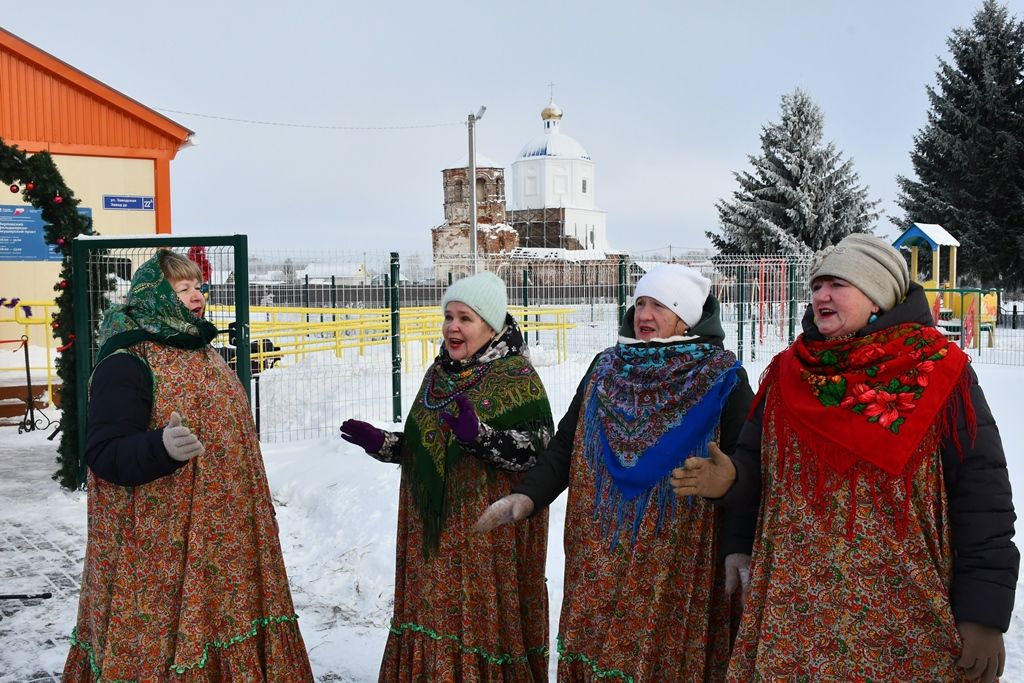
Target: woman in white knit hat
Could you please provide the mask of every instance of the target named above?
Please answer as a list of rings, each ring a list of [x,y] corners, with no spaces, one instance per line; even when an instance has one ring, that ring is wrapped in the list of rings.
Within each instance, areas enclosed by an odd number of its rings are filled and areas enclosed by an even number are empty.
[[[677,500],[670,485],[672,471],[691,455],[706,455],[715,442],[731,453],[753,395],[745,374],[732,352],[724,350],[718,300],[709,294],[710,282],[694,269],[673,263],[653,267],[636,285],[634,306],[627,312],[618,343],[597,356],[545,453],[512,494],[493,504],[477,524],[481,531],[543,511],[564,489],[569,488],[565,528],[565,581],[558,640],[560,681],[623,680],[646,681],[721,681],[728,662],[731,612],[720,557],[730,551],[718,543],[719,516],[712,505],[699,498]]]
[[[1002,638],[1012,614],[1019,556],[1012,539],[1015,516],[1002,445],[990,411],[965,354],[936,330],[923,289],[911,283],[903,256],[885,242],[871,235],[853,234],[816,255],[808,278],[813,297],[803,322],[803,335],[771,362],[734,456],[688,462],[678,481],[681,491],[722,498],[721,504],[751,511],[745,524],[749,574],[749,592],[729,672],[729,680],[896,681],[993,681],[1001,674],[1005,657]]]
[[[454,282],[443,295],[442,349],[426,374],[402,432],[386,432],[359,420],[348,420],[341,426],[342,436],[378,460],[402,465],[401,478],[394,611],[379,678],[380,682],[445,681],[546,681],[549,634],[545,575],[548,517],[540,514],[525,525],[505,528],[484,536],[472,532],[473,522],[489,502],[515,485],[550,439],[554,424],[543,385],[528,358],[527,347],[514,319],[508,314],[505,283],[491,273],[482,273]]]

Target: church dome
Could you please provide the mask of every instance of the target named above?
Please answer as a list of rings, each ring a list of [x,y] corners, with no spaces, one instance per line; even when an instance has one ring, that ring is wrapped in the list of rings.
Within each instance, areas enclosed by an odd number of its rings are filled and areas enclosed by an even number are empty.
[[[553,157],[575,159],[591,160],[590,155],[580,143],[572,137],[554,131],[539,135],[525,145],[518,155],[517,160],[541,157]]]
[[[549,120],[559,120],[562,118],[563,114],[562,110],[552,101],[541,111],[541,118],[546,121]]]
[[[517,160],[545,157],[591,160],[590,156],[580,143],[575,139],[560,132],[560,123],[563,116],[562,110],[552,99],[541,113],[541,117],[544,122],[544,133],[534,138],[523,147],[518,155]]]

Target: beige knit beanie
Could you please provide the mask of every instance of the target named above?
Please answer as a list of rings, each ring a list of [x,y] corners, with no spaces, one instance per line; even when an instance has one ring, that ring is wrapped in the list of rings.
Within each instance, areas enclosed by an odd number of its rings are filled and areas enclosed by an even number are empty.
[[[845,237],[836,245],[825,248],[815,254],[809,274],[808,284],[812,284],[817,277],[829,276],[843,279],[855,286],[884,311],[890,310],[903,300],[907,293],[910,283],[909,271],[905,259],[898,251],[883,240],[870,234],[854,233]]]

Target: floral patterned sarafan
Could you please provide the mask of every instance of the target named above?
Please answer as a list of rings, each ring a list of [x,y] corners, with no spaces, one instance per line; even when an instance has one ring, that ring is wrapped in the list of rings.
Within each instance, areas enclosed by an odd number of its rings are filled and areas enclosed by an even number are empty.
[[[545,683],[548,679],[548,600],[545,576],[548,524],[547,509],[519,523],[501,526],[485,534],[474,531],[476,519],[493,502],[508,494],[524,474],[496,468],[463,447],[439,415],[460,395],[468,397],[482,423],[496,430],[520,432],[525,444],[536,440],[536,451],[544,445],[553,425],[545,388],[528,358],[520,354],[521,335],[513,321],[502,337],[468,366],[437,360],[428,370],[408,418],[402,439],[394,610],[378,680],[382,683]]]
[[[756,400],[763,401],[761,448],[761,500],[751,568],[751,584],[727,677],[731,683],[758,681],[840,682],[925,681],[961,682],[968,680],[955,664],[962,648],[949,601],[954,553],[939,443],[957,440],[953,415],[962,410],[969,435],[974,424],[966,356],[931,327],[903,323],[860,338],[819,342],[800,339],[771,362]]]
[[[268,681],[307,683],[313,680],[290,593],[279,541],[277,524],[247,397],[233,372],[210,346],[191,351],[145,341],[128,350],[144,361],[153,372],[154,398],[150,429],[160,429],[175,410],[205,446],[205,452],[174,473],[138,487],[114,485],[88,473],[88,538],[78,618],[62,680],[69,683]]]
[[[671,470],[717,434],[722,407],[720,401],[704,401],[716,388],[731,389],[734,383],[720,384],[733,374],[733,354],[702,345],[674,345],[670,347],[620,346],[606,351],[597,359],[583,395],[570,467],[565,528],[565,581],[558,640],[558,680],[563,683],[638,683],[659,681],[722,682],[729,657],[733,605],[725,595],[718,553],[718,515],[715,507],[702,498],[679,502],[669,488],[667,499],[659,495]],[[609,468],[623,466],[635,470],[657,456],[657,444],[675,452],[674,462],[653,470],[645,494],[632,500],[650,504],[621,506],[620,488],[612,484]],[[698,415],[706,407],[709,424],[693,427],[693,434],[673,433],[673,429],[704,422]],[[608,520],[625,514],[618,543],[612,543],[616,533]],[[614,444],[614,458],[593,457],[608,440]]]

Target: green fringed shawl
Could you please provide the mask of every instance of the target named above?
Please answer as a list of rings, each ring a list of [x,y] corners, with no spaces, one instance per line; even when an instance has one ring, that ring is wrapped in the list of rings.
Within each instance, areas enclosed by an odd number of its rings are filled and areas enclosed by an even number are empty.
[[[482,377],[473,376],[470,370],[457,374],[448,373],[436,361],[427,372],[412,408],[404,432],[404,447],[409,452],[402,460],[402,467],[412,483],[412,496],[421,518],[424,531],[424,554],[428,555],[437,548],[440,535],[453,504],[463,497],[460,493],[464,487],[474,485],[469,481],[452,482],[449,474],[456,463],[466,455],[466,451],[439,416],[443,410],[453,408],[444,399],[429,401],[431,396],[436,398],[439,394],[430,392],[432,387],[441,387],[449,389],[443,396],[450,397],[464,392],[471,401],[480,420],[496,430],[512,429],[532,433],[535,448],[540,452],[544,445],[540,440],[540,430],[545,427],[551,432],[553,425],[548,398],[539,377],[527,358],[519,355],[511,355],[491,361],[478,370]],[[433,408],[428,407],[425,395]]]
[[[162,272],[158,253],[140,266],[133,277],[125,303],[113,307],[107,311],[100,326],[98,342],[100,348],[96,360],[97,364],[107,356],[116,351],[144,341],[151,341],[182,349],[198,349],[209,343],[217,334],[216,326],[204,318],[196,318],[181,301]]]

